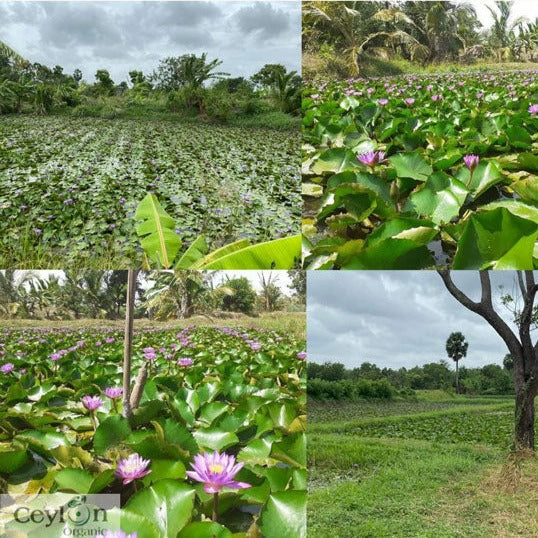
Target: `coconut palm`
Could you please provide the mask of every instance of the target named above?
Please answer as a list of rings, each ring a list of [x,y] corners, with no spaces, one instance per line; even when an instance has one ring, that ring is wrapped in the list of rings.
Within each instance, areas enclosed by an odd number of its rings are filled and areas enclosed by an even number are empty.
[[[155,284],[146,292],[144,305],[150,315],[156,319],[187,318],[193,315],[197,307],[200,307],[203,300],[209,303],[218,303],[221,297],[233,294],[233,290],[225,285],[213,286],[211,274],[200,271],[178,271],[174,273],[165,273],[161,272],[154,274]]]
[[[300,78],[296,71],[292,71],[288,73],[279,72],[275,73],[275,78],[270,90],[270,94],[281,111],[288,113],[293,111],[300,107]]]
[[[525,17],[512,18],[512,10],[513,2],[501,0],[495,2],[496,9],[486,5],[493,18],[493,24],[490,30],[488,39],[491,45],[495,48],[498,60],[508,59],[512,56],[518,56],[519,49],[516,31],[525,21]]]

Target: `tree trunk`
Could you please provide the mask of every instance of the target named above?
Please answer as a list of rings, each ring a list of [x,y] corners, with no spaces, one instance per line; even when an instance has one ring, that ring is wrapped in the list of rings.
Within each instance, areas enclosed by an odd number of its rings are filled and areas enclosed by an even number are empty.
[[[128,270],[128,276],[125,327],[123,370],[123,406],[122,413],[125,418],[129,420],[132,416],[132,411],[130,403],[131,377],[131,367],[132,345],[133,333],[134,311],[134,305],[136,289],[136,280],[137,274],[135,270]]]
[[[519,338],[494,309],[489,271],[479,271],[482,293],[479,303],[474,301],[460,290],[453,282],[449,270],[440,270],[439,273],[447,289],[453,297],[469,310],[483,317],[504,341],[513,360],[513,369],[516,403],[513,450],[534,450],[534,420],[535,416],[534,401],[538,393],[538,341],[533,344],[530,333],[538,288],[533,271],[517,271],[516,275],[520,293],[523,299],[523,307],[519,314],[518,325]]]
[[[534,402],[535,396],[524,389],[516,394],[515,426],[514,435],[514,449],[518,450],[527,449],[534,450],[534,431],[535,409]]]
[[[459,394],[459,361],[455,361],[456,363],[456,394]]]

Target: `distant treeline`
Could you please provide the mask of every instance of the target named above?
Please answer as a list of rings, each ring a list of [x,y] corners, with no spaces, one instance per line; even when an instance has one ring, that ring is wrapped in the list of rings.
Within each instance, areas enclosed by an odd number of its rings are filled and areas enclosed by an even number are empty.
[[[164,58],[153,72],[147,73],[137,70],[130,70],[129,79],[116,83],[107,69],[98,69],[95,73],[85,74],[78,68],[72,73],[65,73],[63,67],[58,65],[52,68],[38,63],[32,63],[18,55],[15,51],[0,41],[0,113],[21,113],[26,112],[46,114],[63,110],[80,117],[97,116],[112,118],[147,113],[168,113],[207,117],[214,120],[225,121],[234,116],[247,116],[275,112],[283,114],[298,114],[300,107],[301,77],[294,71],[289,72],[282,64],[267,64],[249,78],[243,77],[231,77],[226,73],[216,70],[223,62],[218,59],[209,60],[205,53],[199,56],[192,54]]]
[[[307,369],[308,381],[308,394],[312,397],[322,399],[390,398],[396,395],[412,395],[415,390],[438,390],[455,391],[455,372],[449,369],[447,361],[440,361],[409,369],[401,368],[397,370],[389,368],[380,368],[374,364],[365,361],[358,367],[348,370],[343,364],[336,362],[328,362],[321,364],[310,362]],[[505,356],[503,368],[495,363],[478,368],[460,367],[459,374],[460,392],[469,394],[494,395],[509,394],[514,391],[512,375],[512,362],[509,356]]]

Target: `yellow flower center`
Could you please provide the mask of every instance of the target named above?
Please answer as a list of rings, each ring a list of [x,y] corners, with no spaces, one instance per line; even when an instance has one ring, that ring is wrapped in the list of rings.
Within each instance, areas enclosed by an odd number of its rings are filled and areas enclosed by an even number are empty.
[[[220,473],[224,470],[223,466],[216,464],[212,465],[211,464],[209,468],[212,473]]]

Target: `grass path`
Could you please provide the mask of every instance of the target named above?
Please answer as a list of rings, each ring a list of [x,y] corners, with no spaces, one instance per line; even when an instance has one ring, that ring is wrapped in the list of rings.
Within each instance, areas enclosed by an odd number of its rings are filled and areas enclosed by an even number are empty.
[[[370,437],[347,428],[339,429],[336,419],[333,430],[329,431],[328,424],[309,424],[309,495],[308,512],[309,538],[510,538],[515,537],[538,538],[538,457],[517,462],[508,462],[506,448],[487,436],[480,442],[469,441],[453,443],[412,435],[401,438],[389,437],[391,431]],[[490,409],[478,404],[472,411],[464,407],[444,410],[445,416],[451,417],[462,411],[461,417],[471,417],[478,425],[482,420],[481,413],[499,412],[499,402],[494,402]],[[390,416],[375,420],[389,425],[409,422],[409,417]],[[418,413],[417,420],[442,418],[443,410],[429,413]]]

